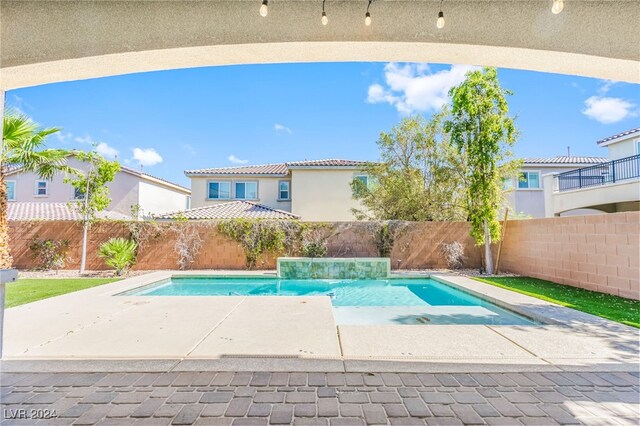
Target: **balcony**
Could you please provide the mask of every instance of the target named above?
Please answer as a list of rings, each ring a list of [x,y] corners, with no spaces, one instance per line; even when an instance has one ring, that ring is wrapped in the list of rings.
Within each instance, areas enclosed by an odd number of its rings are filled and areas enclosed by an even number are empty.
[[[576,210],[587,209],[610,213],[624,211],[635,211],[640,210],[640,155],[635,155],[600,164],[554,175],[550,174],[544,176],[545,200],[545,216],[557,216]]]
[[[640,175],[640,155],[634,155],[609,162],[583,168],[558,174],[556,177],[556,184],[553,186],[560,192],[595,186],[604,185],[619,182],[624,180],[638,178]]]

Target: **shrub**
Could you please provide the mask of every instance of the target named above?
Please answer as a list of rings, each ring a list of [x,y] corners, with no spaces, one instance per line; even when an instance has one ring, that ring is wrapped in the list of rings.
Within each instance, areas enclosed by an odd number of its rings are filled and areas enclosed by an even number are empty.
[[[320,224],[315,224],[313,225],[308,225],[302,230],[301,253],[303,257],[319,258],[326,257],[328,249],[327,246],[328,239],[330,235],[330,227]]]
[[[39,261],[38,269],[47,270],[56,269],[54,270],[62,269],[68,259],[68,253],[70,246],[69,240],[56,240],[50,239],[42,240],[37,236],[30,241],[29,249],[32,251],[32,258]]]
[[[135,241],[122,238],[112,238],[101,245],[99,251],[99,255],[104,259],[106,264],[116,270],[117,275],[121,275],[132,266],[135,262],[137,245]]]
[[[200,234],[197,223],[192,223],[185,217],[181,215],[175,219],[175,225],[173,229],[177,234],[176,242],[174,247],[175,251],[178,256],[178,266],[180,270],[185,270],[194,262],[196,257],[200,251],[204,242]]]
[[[464,264],[464,245],[457,241],[450,243],[442,243],[440,248],[443,255],[447,264],[450,269],[457,269],[461,268]]]
[[[395,239],[393,234],[390,229],[390,223],[382,223],[374,232],[374,243],[377,249],[379,257],[383,258],[390,257],[394,242]]]

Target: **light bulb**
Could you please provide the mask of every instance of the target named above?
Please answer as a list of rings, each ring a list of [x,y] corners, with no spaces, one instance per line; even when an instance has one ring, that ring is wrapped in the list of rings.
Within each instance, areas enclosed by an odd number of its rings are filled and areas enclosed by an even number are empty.
[[[445,25],[445,21],[443,12],[441,10],[438,15],[438,17],[436,25],[438,29],[442,29]]]
[[[268,0],[263,0],[260,9],[260,14],[262,17],[266,17],[268,14]]]
[[[326,12],[322,12],[322,16],[321,20],[322,24],[326,26],[328,23],[328,18],[326,14]]]
[[[564,6],[563,1],[564,0],[553,0],[552,11],[553,14],[558,14],[562,12]]]
[[[365,19],[365,24],[366,26],[370,26],[371,24],[371,16],[369,12],[366,12]]]

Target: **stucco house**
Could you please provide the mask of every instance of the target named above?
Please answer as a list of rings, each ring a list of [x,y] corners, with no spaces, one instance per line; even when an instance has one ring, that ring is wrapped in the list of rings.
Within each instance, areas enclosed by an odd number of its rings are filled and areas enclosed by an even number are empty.
[[[354,178],[368,180],[362,169],[366,162],[340,159],[326,159],[262,165],[186,170],[185,175],[191,179],[192,199],[192,208],[196,209],[233,201],[249,201],[272,209],[291,213],[305,221],[350,221],[355,219],[352,212],[352,208],[361,208],[360,203],[353,198],[351,184]]]
[[[112,218],[131,218],[132,207],[139,206],[144,215],[158,215],[189,208],[191,190],[185,187],[122,165],[113,182],[109,183],[111,203],[102,216]],[[72,220],[75,216],[68,206],[69,202],[81,199],[81,194],[76,193],[72,185],[65,183],[63,174],[57,174],[50,180],[42,180],[36,173],[26,172],[19,168],[6,171],[7,192],[9,219],[16,220],[49,219]],[[87,170],[87,164],[71,156],[67,161],[68,165],[79,170]]]
[[[542,176],[549,174],[556,174],[590,166],[601,164],[608,161],[605,157],[568,156],[562,156],[539,158],[525,158],[518,178],[506,180],[504,184],[504,189],[509,191],[507,195],[507,202],[511,212],[518,215],[535,218],[545,217],[545,205],[544,192],[546,184]],[[565,214],[591,214],[598,212],[594,210],[583,209]]]
[[[561,173],[554,173],[544,176],[545,215],[549,217],[565,215],[578,209],[591,209],[604,213],[608,213],[640,210],[640,128],[635,128],[597,141],[598,146],[607,148],[608,154],[608,160],[593,166],[579,168],[575,170]]]

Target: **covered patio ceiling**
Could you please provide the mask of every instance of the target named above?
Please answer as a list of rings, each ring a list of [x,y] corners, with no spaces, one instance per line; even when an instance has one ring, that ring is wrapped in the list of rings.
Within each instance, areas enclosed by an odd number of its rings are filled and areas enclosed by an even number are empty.
[[[446,24],[442,30],[435,27],[440,0],[375,0],[370,9],[373,24],[366,26],[363,22],[368,0],[326,1],[325,8],[330,22],[325,27],[321,22],[322,0],[270,0],[268,17],[259,15],[260,0],[63,0],[1,0],[0,5],[0,88],[5,90],[49,83],[147,71],[217,65],[298,62],[353,61],[399,61],[476,64],[586,76],[640,83],[640,9],[636,0],[565,0],[564,12],[556,15],[551,13],[552,0],[444,0]]]

